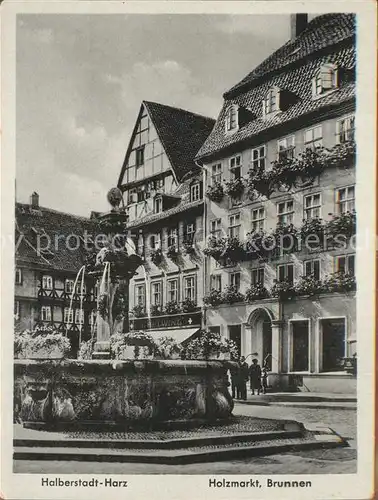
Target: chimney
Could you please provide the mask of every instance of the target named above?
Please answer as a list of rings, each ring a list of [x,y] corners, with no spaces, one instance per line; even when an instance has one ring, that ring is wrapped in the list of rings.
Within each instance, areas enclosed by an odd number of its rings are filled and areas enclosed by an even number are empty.
[[[33,192],[30,197],[30,204],[31,208],[38,209],[39,207],[39,196],[37,192]]]
[[[296,13],[298,14],[292,14],[291,17],[291,40],[293,40],[302,33],[307,26],[308,22],[308,14]]]

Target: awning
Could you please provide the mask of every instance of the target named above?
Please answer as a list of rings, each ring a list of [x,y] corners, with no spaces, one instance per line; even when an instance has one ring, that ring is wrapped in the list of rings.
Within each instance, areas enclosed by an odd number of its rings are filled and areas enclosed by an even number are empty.
[[[148,333],[154,337],[158,338],[171,337],[179,343],[181,343],[193,336],[200,329],[198,328],[187,328],[175,329],[163,331],[160,330],[156,331],[148,331]]]

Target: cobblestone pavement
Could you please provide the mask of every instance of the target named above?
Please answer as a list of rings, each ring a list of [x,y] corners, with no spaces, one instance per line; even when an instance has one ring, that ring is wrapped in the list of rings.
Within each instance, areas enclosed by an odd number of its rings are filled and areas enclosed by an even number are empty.
[[[349,441],[350,447],[336,449],[301,451],[263,457],[209,463],[171,466],[164,465],[142,464],[101,463],[48,461],[14,461],[14,472],[31,473],[47,473],[120,474],[254,474],[324,474],[355,473],[357,469],[356,430],[356,411],[339,409],[315,409],[271,406],[265,407],[242,405],[235,404],[234,414],[254,416],[262,418],[281,418],[321,424],[331,428]]]

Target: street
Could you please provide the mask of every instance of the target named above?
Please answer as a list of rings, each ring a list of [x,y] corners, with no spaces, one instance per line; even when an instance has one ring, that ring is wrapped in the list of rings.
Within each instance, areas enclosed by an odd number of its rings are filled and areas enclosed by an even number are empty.
[[[348,440],[350,447],[332,449],[291,452],[286,454],[261,457],[252,457],[247,459],[208,463],[171,466],[151,464],[75,462],[64,461],[14,461],[14,472],[27,473],[51,473],[132,474],[279,474],[324,474],[353,473],[357,472],[356,425],[356,410],[335,408],[329,409],[319,407],[314,409],[295,407],[262,406],[235,404],[234,415],[242,415],[255,416],[261,418],[276,418],[291,419],[304,422],[321,424],[332,429]]]

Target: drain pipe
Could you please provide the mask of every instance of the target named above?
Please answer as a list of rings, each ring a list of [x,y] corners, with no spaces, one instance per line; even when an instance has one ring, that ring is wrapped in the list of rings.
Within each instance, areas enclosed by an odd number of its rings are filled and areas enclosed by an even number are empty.
[[[207,205],[204,194],[207,180],[207,170],[200,164],[195,159],[195,164],[202,170],[203,184],[203,194],[204,198],[203,211],[203,241],[206,242],[207,238]],[[204,253],[203,256],[203,274],[202,279],[203,287],[203,292],[202,299],[206,295],[207,287],[207,274],[208,260]],[[206,308],[204,304],[202,307],[203,313],[202,325],[205,329],[207,324],[207,319]]]

